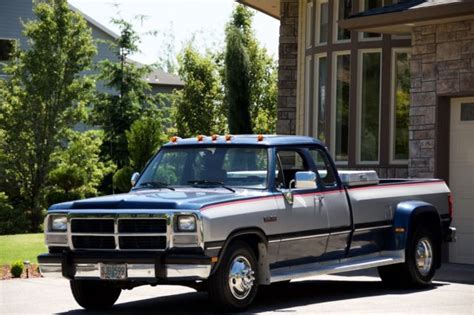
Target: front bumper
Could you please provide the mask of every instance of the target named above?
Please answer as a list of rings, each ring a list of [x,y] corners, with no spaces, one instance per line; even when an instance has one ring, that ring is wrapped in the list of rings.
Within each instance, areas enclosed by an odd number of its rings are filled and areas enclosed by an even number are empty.
[[[126,280],[132,280],[154,282],[161,280],[168,280],[172,281],[185,280],[200,280],[207,279],[211,272],[211,258],[203,255],[186,255],[176,254],[166,255],[166,254],[127,252],[111,253],[77,252],[65,251],[63,253],[53,254],[43,254],[38,257],[39,268],[42,275],[46,277],[54,277],[58,278],[63,277],[70,279],[100,279],[100,264],[127,264],[127,275]]]

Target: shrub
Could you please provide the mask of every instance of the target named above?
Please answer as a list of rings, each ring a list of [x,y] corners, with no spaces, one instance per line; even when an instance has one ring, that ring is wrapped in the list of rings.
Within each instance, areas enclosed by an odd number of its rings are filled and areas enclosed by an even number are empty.
[[[21,277],[22,274],[24,269],[24,265],[22,261],[20,260],[18,260],[13,263],[12,263],[10,271],[13,277],[17,278]]]
[[[25,233],[28,229],[28,224],[26,216],[24,211],[18,207],[15,207],[9,204],[8,197],[2,192],[0,192],[0,235]]]

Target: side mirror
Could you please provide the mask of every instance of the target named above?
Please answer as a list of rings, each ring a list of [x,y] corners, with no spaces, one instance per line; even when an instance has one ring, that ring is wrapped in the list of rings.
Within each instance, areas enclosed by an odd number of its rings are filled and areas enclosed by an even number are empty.
[[[304,172],[296,172],[295,175],[295,188],[298,189],[316,189],[317,187],[316,179],[316,175],[314,172],[310,171],[306,171]]]
[[[140,173],[136,172],[134,172],[131,177],[131,183],[132,187],[134,187],[137,181],[140,176]]]

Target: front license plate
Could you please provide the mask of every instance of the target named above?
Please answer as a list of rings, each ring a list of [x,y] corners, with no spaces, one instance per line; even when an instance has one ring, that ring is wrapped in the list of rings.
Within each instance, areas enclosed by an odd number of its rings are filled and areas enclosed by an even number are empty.
[[[101,279],[110,280],[122,280],[127,278],[127,265],[125,264],[102,264],[101,262],[100,267],[100,277]]]

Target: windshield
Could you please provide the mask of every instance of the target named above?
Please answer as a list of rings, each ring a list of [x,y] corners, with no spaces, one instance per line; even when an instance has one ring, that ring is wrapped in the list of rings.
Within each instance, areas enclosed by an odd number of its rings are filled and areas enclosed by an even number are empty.
[[[207,147],[188,147],[164,148],[151,162],[145,170],[135,188],[155,187],[198,186],[220,186],[261,189],[266,188],[267,184],[268,156],[266,148],[248,147],[209,146]]]

